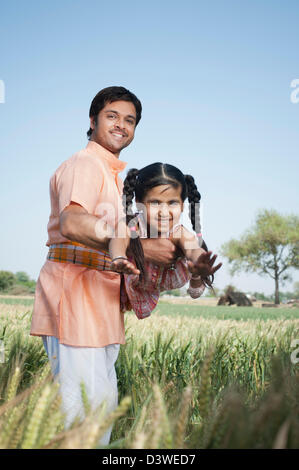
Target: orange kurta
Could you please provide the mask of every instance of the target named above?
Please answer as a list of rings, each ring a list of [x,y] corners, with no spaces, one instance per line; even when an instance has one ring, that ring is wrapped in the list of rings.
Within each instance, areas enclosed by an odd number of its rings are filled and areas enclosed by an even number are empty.
[[[103,272],[69,263],[61,263],[54,261],[47,260],[42,268],[37,282],[30,335],[45,335],[56,336],[60,343],[74,346],[93,347],[103,347],[109,344],[125,344],[124,317],[120,310],[120,274],[107,271]],[[51,211],[48,226],[48,236],[47,245],[69,241],[61,235],[59,228],[59,217],[61,213],[72,201],[79,204],[86,209],[88,213],[100,217],[104,217],[108,224],[114,226],[119,216],[123,214],[121,199],[123,184],[118,174],[127,164],[121,161],[110,152],[95,142],[89,142],[86,147],[61,164],[50,179],[50,189]]]

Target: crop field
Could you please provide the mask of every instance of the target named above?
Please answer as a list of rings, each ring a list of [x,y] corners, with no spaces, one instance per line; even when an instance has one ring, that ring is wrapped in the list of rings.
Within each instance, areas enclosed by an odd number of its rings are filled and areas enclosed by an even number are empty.
[[[64,429],[58,385],[53,382],[46,354],[40,338],[29,336],[33,299],[12,299],[3,296],[0,300],[0,366],[0,448],[97,448],[99,439],[110,424],[114,424],[109,448],[184,449],[228,448],[299,448],[299,308],[217,307],[205,302],[189,303],[161,300],[149,319],[139,320],[130,311],[125,314],[126,344],[122,346],[116,365],[119,393],[119,406],[111,415],[105,415],[105,404],[96,410],[91,410],[83,386],[82,395],[86,416],[83,422],[76,420],[68,431]]]

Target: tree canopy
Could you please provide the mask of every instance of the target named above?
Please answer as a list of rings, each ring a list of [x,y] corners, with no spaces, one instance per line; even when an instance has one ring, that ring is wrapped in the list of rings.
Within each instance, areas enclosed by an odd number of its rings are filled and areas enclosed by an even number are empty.
[[[15,273],[15,274],[9,271],[0,271],[0,292],[8,294],[31,294],[35,292],[36,282],[30,278],[26,272],[22,271]]]
[[[240,271],[251,272],[255,272],[260,275],[267,275],[274,279],[275,283],[275,303],[279,303],[279,281],[283,282],[291,280],[290,268],[299,269],[299,217],[296,215],[281,215],[277,211],[263,209],[258,214],[254,226],[243,234],[239,240],[233,239],[223,244],[220,251],[221,255],[227,258],[231,267],[230,271],[232,275]]]

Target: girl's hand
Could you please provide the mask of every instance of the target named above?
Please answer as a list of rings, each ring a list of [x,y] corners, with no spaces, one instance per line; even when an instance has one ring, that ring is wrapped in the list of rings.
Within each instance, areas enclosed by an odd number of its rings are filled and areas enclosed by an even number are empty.
[[[130,274],[135,274],[139,275],[140,271],[136,268],[134,264],[132,263],[127,259],[119,258],[121,259],[117,259],[111,263],[110,268],[112,270],[119,273]]]
[[[212,252],[213,251],[207,251],[209,252],[202,253],[198,258],[196,262],[189,261],[187,262],[189,270],[192,274],[196,276],[200,275],[202,278],[206,278],[206,277],[215,273],[222,265],[220,262],[217,266],[213,267],[213,265],[216,259],[217,255],[213,255],[211,258]]]

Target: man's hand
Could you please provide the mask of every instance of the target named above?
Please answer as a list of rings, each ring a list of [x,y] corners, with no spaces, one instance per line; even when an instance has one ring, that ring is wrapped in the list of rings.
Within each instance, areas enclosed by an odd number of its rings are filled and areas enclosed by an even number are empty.
[[[175,246],[173,242],[166,238],[157,238],[155,239],[141,239],[142,244],[146,260],[151,261],[159,265],[170,267],[177,261],[178,257],[184,256],[180,249]]]
[[[192,274],[196,276],[200,275],[202,278],[206,278],[208,276],[213,274],[218,270],[219,270],[223,263],[219,263],[217,266],[213,267],[213,265],[216,259],[217,255],[213,255],[211,258],[212,252],[213,251],[209,251],[201,254],[198,258],[196,262],[188,261],[188,266],[189,270]]]

